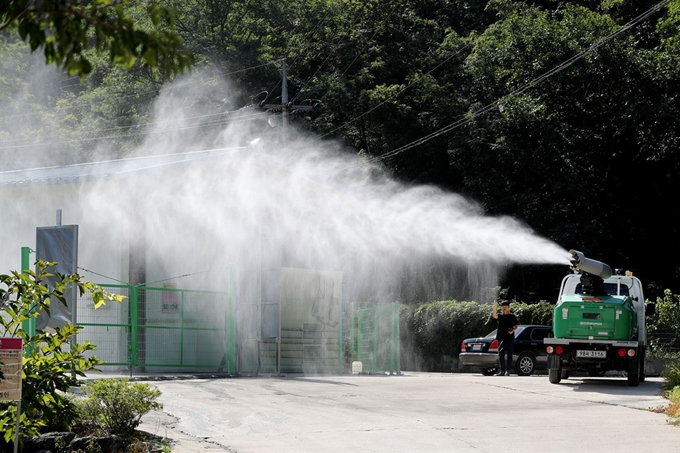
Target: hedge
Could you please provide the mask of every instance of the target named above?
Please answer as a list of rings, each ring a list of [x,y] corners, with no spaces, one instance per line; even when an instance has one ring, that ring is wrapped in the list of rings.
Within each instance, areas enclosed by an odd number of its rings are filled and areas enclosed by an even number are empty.
[[[413,307],[406,306],[402,310],[402,318],[404,326],[409,332],[404,337],[412,341],[413,349],[426,358],[435,358],[443,356],[457,356],[460,351],[460,343],[467,338],[485,336],[496,328],[496,320],[491,317],[492,305],[475,302],[448,300],[428,303]],[[511,310],[517,317],[521,324],[528,324],[551,325],[553,305],[545,301],[533,304],[518,302],[511,302]]]

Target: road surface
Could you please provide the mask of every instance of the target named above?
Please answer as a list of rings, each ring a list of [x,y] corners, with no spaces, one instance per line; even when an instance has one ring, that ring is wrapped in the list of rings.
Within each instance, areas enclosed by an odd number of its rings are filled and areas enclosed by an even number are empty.
[[[669,403],[660,396],[661,378],[649,378],[638,387],[628,387],[625,378],[571,378],[558,385],[550,384],[546,375],[501,377],[467,373],[433,373],[406,372],[397,376],[373,376],[369,375],[212,378],[179,376],[149,377],[145,381],[161,390],[164,409],[144,416],[141,429],[172,440],[174,453],[208,452],[257,453],[328,453],[371,452],[400,453],[429,452],[482,453],[509,452],[559,452],[676,453],[680,450],[680,427],[669,424],[667,415],[650,410]]]

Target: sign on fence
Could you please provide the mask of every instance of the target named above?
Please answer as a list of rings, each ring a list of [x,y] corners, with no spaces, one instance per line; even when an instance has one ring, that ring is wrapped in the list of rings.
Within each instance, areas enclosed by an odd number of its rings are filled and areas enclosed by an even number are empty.
[[[0,368],[4,376],[0,381],[0,401],[21,401],[22,365],[23,347],[21,338],[0,338]]]
[[[163,291],[161,297],[162,309],[162,313],[176,314],[179,313],[179,306],[180,302],[179,297],[179,292],[173,291]],[[176,285],[171,283],[165,283],[164,288],[176,289]]]

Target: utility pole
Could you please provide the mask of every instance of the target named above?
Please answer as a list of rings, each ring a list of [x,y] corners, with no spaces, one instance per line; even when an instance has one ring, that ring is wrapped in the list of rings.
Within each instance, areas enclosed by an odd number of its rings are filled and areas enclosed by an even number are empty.
[[[288,96],[287,78],[286,67],[286,61],[285,57],[282,61],[282,125],[285,135],[285,130],[287,126],[288,120],[289,110],[288,101],[289,103]]]
[[[257,106],[269,112],[277,114],[282,113],[282,125],[284,137],[285,138],[286,131],[288,124],[289,117],[291,114],[295,115],[303,112],[312,111],[321,106],[321,101],[309,99],[302,102],[305,104],[291,104],[289,101],[287,78],[286,58],[282,59],[282,87],[281,104],[265,104],[264,101]]]

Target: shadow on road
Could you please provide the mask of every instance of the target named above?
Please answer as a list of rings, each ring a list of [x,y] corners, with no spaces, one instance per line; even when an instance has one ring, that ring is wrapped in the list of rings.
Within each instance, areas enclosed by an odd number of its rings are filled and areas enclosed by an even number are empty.
[[[628,386],[626,377],[571,377],[568,379],[563,379],[558,385],[571,386],[574,392],[598,393],[603,394],[614,395],[659,396],[662,392],[661,388],[662,382],[658,380],[646,380],[637,386]]]

